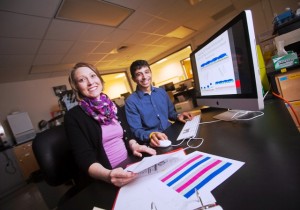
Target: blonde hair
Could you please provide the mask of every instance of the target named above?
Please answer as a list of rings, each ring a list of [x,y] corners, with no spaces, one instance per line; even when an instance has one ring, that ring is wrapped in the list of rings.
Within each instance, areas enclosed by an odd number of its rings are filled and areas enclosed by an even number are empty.
[[[102,84],[103,85],[104,85],[104,81],[101,76],[97,68],[91,64],[83,62],[80,62],[76,64],[75,65],[72,69],[69,76],[68,81],[69,79],[69,83],[75,95],[77,101],[81,101],[84,97],[80,91],[79,91],[77,86],[77,82],[75,78],[75,72],[76,72],[78,68],[82,67],[86,67],[92,70],[97,76],[100,80]]]

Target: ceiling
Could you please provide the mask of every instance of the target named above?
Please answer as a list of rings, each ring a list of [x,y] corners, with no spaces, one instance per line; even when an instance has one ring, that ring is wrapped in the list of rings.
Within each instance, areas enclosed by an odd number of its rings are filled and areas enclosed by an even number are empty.
[[[102,71],[107,73],[113,71],[127,69],[134,60],[143,59],[153,62],[162,54],[173,49],[189,40],[194,36],[204,31],[209,27],[215,25],[225,19],[234,15],[258,2],[259,0],[151,0],[111,0],[107,1],[95,0],[67,0],[75,5],[81,5],[76,9],[70,10],[71,18],[61,17],[60,13],[66,5],[63,0],[0,0],[0,83],[5,83],[62,76],[67,75],[71,67],[77,62],[82,61],[94,64]],[[118,6],[112,8],[108,7],[101,11],[96,10],[95,3],[103,3],[109,6]],[[78,21],[70,20],[78,16],[85,18]],[[87,21],[96,19],[101,22],[86,23]],[[118,8],[123,10],[119,13]]]

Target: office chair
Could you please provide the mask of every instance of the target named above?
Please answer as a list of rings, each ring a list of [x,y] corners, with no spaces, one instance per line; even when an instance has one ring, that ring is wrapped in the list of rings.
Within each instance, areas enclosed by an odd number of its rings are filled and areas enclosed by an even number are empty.
[[[127,92],[120,95],[124,97],[124,101],[125,100],[129,97],[131,93],[129,92]]]
[[[57,206],[61,205],[67,200],[76,194],[81,188],[78,183],[78,170],[71,151],[71,148],[68,141],[63,124],[62,125],[54,127],[37,134],[32,144],[32,148],[37,161],[40,167],[41,172],[44,179],[47,184],[54,187],[62,185],[68,183],[72,183],[72,185],[64,195],[59,200]]]

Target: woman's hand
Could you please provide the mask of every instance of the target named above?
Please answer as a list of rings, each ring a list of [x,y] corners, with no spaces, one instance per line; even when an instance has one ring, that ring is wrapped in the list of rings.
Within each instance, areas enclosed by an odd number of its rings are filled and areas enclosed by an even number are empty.
[[[130,140],[129,145],[130,143],[130,147],[133,152],[134,155],[140,157],[142,157],[142,152],[147,153],[151,155],[156,155],[156,151],[155,150],[151,148],[146,146],[147,145],[142,145],[138,144],[135,140]]]
[[[113,169],[109,172],[108,177],[109,181],[116,186],[121,187],[125,185],[134,180],[137,176],[135,173],[126,171],[120,167],[119,168]]]
[[[116,186],[120,187],[125,185],[127,184],[136,178],[137,174],[123,170],[122,168],[118,168],[110,170],[105,168],[99,163],[94,163],[89,167],[88,172],[90,176],[96,179],[102,180],[113,184]]]

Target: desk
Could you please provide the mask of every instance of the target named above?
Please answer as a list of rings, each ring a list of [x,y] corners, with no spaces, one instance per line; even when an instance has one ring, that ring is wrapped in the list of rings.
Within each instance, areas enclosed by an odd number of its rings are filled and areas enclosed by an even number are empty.
[[[299,209],[300,203],[300,134],[293,122],[283,102],[274,99],[265,101],[265,116],[250,121],[228,122],[219,122],[211,124],[201,124],[198,135],[205,139],[203,144],[198,150],[208,153],[245,162],[245,165],[212,192],[218,203],[222,206],[224,210],[229,210],[278,209]],[[91,209],[95,206],[108,209],[111,209],[118,188],[104,184],[104,188],[100,183],[93,183],[58,209],[62,210],[67,209]],[[170,127],[166,131],[170,139],[176,139],[182,125],[181,123],[176,123]],[[213,120],[212,116],[221,112],[217,109],[213,110],[208,109],[202,112],[202,122]],[[159,153],[174,149],[170,147],[165,149],[159,148]],[[194,151],[189,148],[188,153]]]

